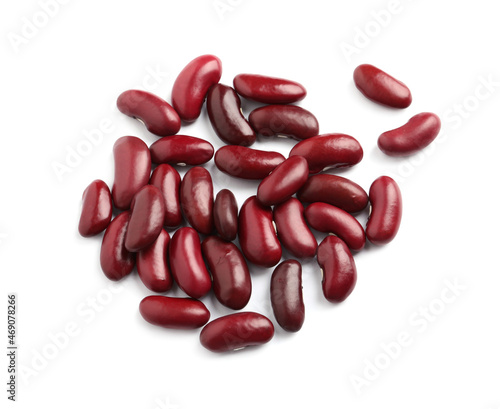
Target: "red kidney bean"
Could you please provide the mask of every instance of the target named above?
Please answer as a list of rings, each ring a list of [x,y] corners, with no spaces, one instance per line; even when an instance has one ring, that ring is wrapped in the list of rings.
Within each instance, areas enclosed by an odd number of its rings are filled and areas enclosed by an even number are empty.
[[[235,244],[223,240],[215,236],[210,236],[203,241],[202,246],[202,252],[212,274],[213,280],[213,289],[216,297],[220,303],[229,308],[237,310],[241,309],[246,306],[250,298],[252,286],[249,270],[246,262],[240,251]]]
[[[207,141],[196,137],[183,135],[174,135],[167,138],[163,138],[155,142],[150,147],[152,163],[181,164],[190,165],[194,166],[206,163],[213,157],[214,151],[212,144]]]
[[[135,195],[131,205],[131,215],[125,239],[125,246],[129,252],[136,252],[145,248],[155,241],[162,229],[165,210],[163,197],[159,189],[152,185],[148,185],[144,187]]]
[[[131,273],[135,265],[135,254],[128,251],[125,247],[125,237],[129,223],[130,215],[130,211],[125,211],[113,219],[106,230],[102,242],[100,254],[100,261],[101,267],[106,277],[113,281],[117,281]]]
[[[371,211],[366,228],[366,235],[369,241],[378,245],[386,244],[393,240],[399,229],[402,216],[402,198],[400,190],[396,182],[391,178],[387,176],[381,176],[372,183],[369,193],[369,197],[371,204]]]
[[[251,74],[239,74],[234,78],[233,83],[235,90],[242,96],[248,99],[267,104],[285,104],[297,102],[305,98],[307,92],[305,88],[297,82],[285,79],[261,75]]]
[[[202,330],[200,334],[200,343],[207,349],[213,352],[222,352],[231,351],[251,346],[261,345],[270,341],[274,335],[274,327],[271,321],[263,315],[252,312],[240,312],[218,318],[207,324]]]
[[[241,146],[223,146],[216,152],[214,160],[218,169],[232,176],[245,179],[260,180],[264,178],[280,164],[285,160],[284,156],[278,152],[257,150]]]
[[[167,255],[168,246],[170,241],[170,236],[165,230],[161,230],[160,234],[153,243],[139,252],[136,259],[138,274],[141,280],[148,289],[155,292],[167,292],[172,286],[173,280],[168,266]]]
[[[412,103],[412,96],[410,91],[406,85],[378,68],[368,64],[362,64],[355,69],[354,74],[354,81],[356,86],[364,96],[373,101],[386,106],[397,108],[406,108]]]
[[[105,230],[111,221],[112,213],[112,202],[110,190],[106,183],[101,180],[94,180],[84,191],[82,199],[83,202],[81,216],[79,222],[79,233],[84,237],[90,237],[98,234]]]
[[[166,101],[151,93],[140,90],[129,90],[124,92],[118,97],[117,104],[118,109],[124,114],[141,120],[150,132],[158,136],[166,136],[175,134],[180,130],[181,124],[180,118],[176,111]]]
[[[366,208],[368,201],[368,196],[364,189],[357,184],[346,178],[340,176],[327,174],[319,174],[311,176],[297,193],[297,197],[300,201],[308,203],[319,202],[327,203],[340,208],[350,213],[354,213],[359,212]]]
[[[310,226],[315,229],[322,232],[333,233],[342,239],[348,246],[352,250],[358,251],[364,248],[366,240],[364,230],[360,223],[351,215],[343,210],[334,206],[324,203],[317,202],[308,206],[305,211],[305,217]]]
[[[331,302],[342,302],[348,297],[353,290],[355,286],[357,278],[357,272],[354,260],[346,244],[339,238],[335,236],[328,236],[318,245],[317,260],[319,265],[322,270],[323,276],[322,287],[325,298]]]
[[[146,144],[139,138],[132,136],[126,136],[120,138],[115,142],[113,150],[115,166],[115,171],[114,182],[112,190],[112,196],[114,205],[119,209],[128,209],[135,194],[143,187],[148,184],[151,170],[151,159],[149,150]]]
[[[221,140],[228,144],[248,146],[252,145],[256,139],[256,134],[242,113],[240,99],[236,93],[231,87],[221,84],[217,84],[210,88],[207,97],[207,110],[210,121],[215,132]]]
[[[240,210],[239,217],[238,234],[240,245],[244,255],[250,262],[263,267],[272,267],[280,261],[282,253],[281,247],[279,242],[273,225],[271,208],[261,205],[255,195],[245,201]]]
[[[172,91],[172,100],[173,106],[179,115],[181,119],[187,122],[191,122],[198,118],[201,112],[202,106],[208,91],[211,86],[218,83],[222,74],[222,66],[221,62],[216,56],[210,55],[202,55],[191,61],[180,73],[174,83]]]
[[[411,155],[428,146],[438,135],[441,127],[441,122],[438,116],[432,113],[425,112],[414,116],[404,125],[398,128],[382,133],[378,139],[378,146],[386,155],[399,157]]]
[[[181,198],[181,207],[184,213],[186,219],[192,227],[202,234],[211,234],[214,226],[213,221],[213,204],[214,204],[212,179],[209,172],[205,168],[199,167],[193,167],[185,174],[181,184],[180,196]]]
[[[171,271],[175,281],[184,292],[189,296],[193,298],[200,298],[209,292],[212,284],[211,279],[202,257],[201,246],[198,234],[192,227],[182,227],[176,231],[171,240],[169,246],[169,258]]]
[[[222,189],[217,195],[215,200],[213,213],[214,217],[214,224],[218,233],[224,240],[231,241],[236,239],[238,227],[238,206],[234,194],[227,189]]]
[[[258,108],[251,112],[248,119],[252,127],[258,134],[266,137],[273,136],[286,136],[298,140],[303,140],[318,135],[319,131],[319,125],[315,116],[310,112],[300,107],[292,105],[270,105]]]
[[[286,201],[274,207],[273,215],[277,230],[278,238],[285,248],[298,258],[307,258],[314,257],[317,247],[317,242],[315,237],[307,225],[304,218],[304,208],[300,201],[294,198],[291,198]]]
[[[309,170],[307,160],[300,156],[294,156],[286,160],[275,168],[273,172],[260,183],[257,192],[257,199],[264,205],[269,206],[281,203],[287,200],[301,188],[307,180],[309,174]]]
[[[280,326],[287,331],[292,332],[296,332],[300,330],[303,324],[305,317],[305,309],[303,301],[302,288],[302,269],[300,263],[294,260],[286,260],[277,266],[272,275],[271,280],[271,301],[274,314],[277,321]]]
[[[140,304],[139,310],[142,316],[148,323],[165,328],[174,329],[195,329],[204,326],[210,318],[210,312],[201,301],[187,298],[178,298],[154,295],[143,298]]]
[[[180,203],[180,190],[181,178],[176,169],[167,164],[160,164],[153,172],[150,180],[150,184],[157,187],[163,195],[165,207],[164,226],[171,228],[174,228],[178,226],[182,223],[182,215]]]
[[[289,157],[299,155],[304,157],[308,160],[310,174],[313,174],[331,168],[335,169],[349,167],[353,166],[361,161],[363,157],[363,151],[361,146],[355,138],[345,134],[334,133],[332,134],[325,134],[316,136],[307,140],[302,141],[295,145],[290,152]]]

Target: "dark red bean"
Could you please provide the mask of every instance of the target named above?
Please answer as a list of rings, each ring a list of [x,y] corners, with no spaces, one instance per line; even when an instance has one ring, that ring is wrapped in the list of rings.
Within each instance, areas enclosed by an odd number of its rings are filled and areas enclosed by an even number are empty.
[[[174,165],[177,164],[190,165],[194,166],[203,164],[207,162],[213,157],[214,151],[212,144],[207,141],[196,137],[183,135],[174,135],[167,138],[163,138],[155,142],[150,147],[152,163],[162,163]]]
[[[319,265],[322,270],[323,278],[322,285],[323,293],[326,299],[331,302],[343,302],[351,293],[355,286],[357,278],[357,272],[354,260],[347,246],[339,237],[333,236],[327,236],[318,247],[317,260]]]
[[[425,112],[414,116],[404,125],[398,128],[382,133],[378,139],[378,146],[384,153],[390,156],[407,156],[413,154],[426,147],[436,138],[439,133],[441,126],[441,122],[438,116],[432,113]]]
[[[238,227],[238,206],[234,194],[227,189],[222,189],[217,195],[215,200],[213,213],[214,217],[214,224],[218,233],[224,240],[231,241],[236,239]]]
[[[164,230],[162,230],[156,240],[150,245],[139,252],[136,258],[138,274],[141,280],[148,289],[155,292],[167,292],[172,286],[173,280],[168,265],[167,254],[170,237],[168,233]]]
[[[82,209],[78,227],[80,235],[84,237],[90,237],[98,234],[105,230],[111,221],[112,213],[112,202],[110,190],[106,183],[101,180],[94,180],[84,191],[82,199]]]
[[[286,260],[277,266],[274,271],[271,278],[271,301],[274,314],[277,321],[280,326],[287,331],[292,332],[296,332],[300,330],[303,324],[305,317],[305,309],[303,301],[302,288],[302,269],[300,263],[294,260]]]
[[[222,66],[221,62],[216,56],[210,55],[202,55],[191,61],[179,74],[174,83],[172,91],[172,104],[182,120],[188,122],[192,122],[200,116],[202,106],[208,91],[211,86],[218,83],[222,74]]]
[[[166,136],[175,134],[180,130],[181,124],[180,118],[176,111],[166,101],[151,93],[140,90],[129,90],[124,92],[118,97],[117,106],[120,111],[126,115],[141,120],[150,132],[158,136]]]
[[[373,101],[390,107],[399,108],[406,108],[412,103],[412,96],[410,91],[406,85],[378,68],[368,64],[364,64],[357,67],[354,72],[354,81],[356,86],[364,96]]]
[[[200,343],[207,349],[213,352],[223,352],[236,350],[251,346],[261,345],[270,341],[274,335],[274,327],[271,321],[263,315],[252,312],[240,312],[218,318],[207,324],[202,330],[200,334]]]
[[[284,156],[278,152],[257,150],[241,146],[223,146],[216,152],[214,160],[218,169],[232,176],[245,179],[260,180],[264,178],[280,164],[285,160]]]
[[[308,206],[305,211],[305,216],[307,221],[311,227],[319,231],[329,233],[333,233],[342,239],[348,246],[352,250],[358,251],[364,248],[366,240],[364,230],[360,223],[351,215],[343,210],[334,206],[324,203],[317,202]]]
[[[235,244],[223,240],[215,236],[210,236],[203,241],[202,246],[202,252],[212,274],[213,280],[213,288],[215,295],[221,304],[229,308],[237,310],[241,309],[246,306],[250,298],[252,286],[249,270],[246,262],[240,251]]]
[[[281,247],[276,234],[272,219],[272,212],[271,208],[261,205],[255,195],[246,200],[240,209],[238,231],[239,242],[244,255],[250,262],[263,267],[273,267],[280,261],[282,253]]]
[[[308,203],[319,202],[327,203],[340,208],[350,213],[354,213],[359,212],[366,208],[368,201],[368,196],[364,189],[357,184],[346,178],[340,176],[327,174],[319,174],[311,176],[297,193],[297,197],[300,201]]]
[[[301,188],[307,180],[309,173],[309,167],[306,159],[300,156],[294,156],[286,160],[275,168],[273,172],[260,183],[257,192],[257,199],[264,205],[269,206],[281,203],[287,200]]]
[[[291,198],[286,201],[274,207],[273,215],[277,230],[278,237],[283,246],[297,258],[307,258],[314,257],[317,247],[317,242],[315,237],[307,225],[304,218],[304,208],[300,201],[294,198]]]
[[[209,91],[207,97],[207,110],[210,121],[215,132],[221,140],[228,144],[247,146],[252,145],[256,139],[256,134],[242,113],[240,99],[236,93],[231,87],[221,84],[215,84]]]
[[[334,133],[321,135],[300,142],[294,146],[290,152],[289,157],[299,155],[305,157],[308,161],[310,173],[313,174],[331,168],[343,168],[353,166],[361,161],[363,157],[363,151],[361,146],[357,140],[349,135]]]
[[[148,184],[151,170],[151,159],[149,150],[147,146],[141,139],[131,136],[120,137],[115,143],[113,149],[115,168],[114,182],[112,190],[112,196],[114,205],[119,209],[128,209],[135,194],[143,187]]]
[[[178,226],[182,223],[182,215],[180,201],[180,190],[181,178],[176,169],[167,164],[160,164],[153,172],[150,180],[150,184],[157,187],[163,195],[165,207],[164,226],[171,228],[174,228]]]
[[[107,278],[114,281],[119,280],[131,273],[135,265],[135,254],[128,251],[125,247],[125,237],[129,223],[130,215],[130,211],[125,211],[113,219],[106,230],[102,242],[100,254],[100,263],[103,271]]]
[[[371,204],[371,211],[366,228],[366,235],[369,241],[378,245],[386,244],[393,240],[399,229],[402,216],[402,198],[400,190],[396,182],[391,178],[387,176],[381,176],[373,182],[370,188],[369,197]]]
[[[192,227],[182,227],[176,231],[171,240],[169,246],[169,258],[171,271],[175,281],[184,292],[189,296],[193,298],[200,298],[209,292],[212,284],[210,276],[207,270],[202,256],[200,240],[197,232]]]
[[[210,312],[201,301],[187,298],[177,298],[156,295],[146,297],[140,302],[139,310],[143,318],[151,324],[170,329],[194,329],[199,328],[206,324],[210,318]]]
[[[292,105],[270,105],[258,108],[251,112],[248,119],[252,127],[259,135],[267,137],[274,136],[284,136],[299,140],[303,140],[318,135],[319,131],[319,125],[315,116],[310,112],[300,107]]]
[[[181,184],[180,196],[181,198],[181,207],[185,217],[189,224],[200,233],[205,234],[211,234],[214,226],[213,221],[213,204],[214,204],[212,179],[209,172],[205,168],[199,167],[193,167],[185,174]]]
[[[252,74],[239,74],[234,78],[233,83],[235,90],[242,96],[248,99],[267,104],[285,104],[297,102],[305,98],[307,92],[305,88],[297,82],[285,79],[267,76]]]

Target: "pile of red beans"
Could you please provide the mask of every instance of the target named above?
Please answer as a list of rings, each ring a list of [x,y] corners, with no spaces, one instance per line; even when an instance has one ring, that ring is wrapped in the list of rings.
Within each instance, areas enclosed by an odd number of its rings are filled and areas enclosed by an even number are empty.
[[[118,139],[114,145],[115,177],[112,190],[101,180],[93,181],[84,192],[79,231],[84,238],[104,232],[100,258],[103,273],[111,280],[119,280],[131,273],[135,266],[144,285],[155,293],[166,293],[175,282],[189,298],[154,295],[144,298],[140,304],[140,313],[148,323],[167,328],[188,329],[204,327],[200,334],[201,345],[214,352],[228,351],[268,342],[274,335],[273,323],[263,315],[252,312],[233,313],[211,321],[209,311],[200,299],[212,289],[218,301],[229,309],[239,310],[246,306],[251,296],[252,282],[247,262],[267,268],[277,266],[271,276],[271,302],[276,321],[287,331],[299,331],[304,321],[301,264],[295,260],[282,261],[282,246],[298,259],[315,257],[323,273],[322,290],[329,302],[342,302],[354,290],[357,274],[352,252],[363,250],[366,239],[377,245],[387,244],[397,235],[402,215],[401,193],[395,181],[386,175],[376,178],[367,194],[359,185],[343,177],[322,172],[327,169],[351,167],[362,161],[363,151],[357,139],[345,134],[333,133],[319,135],[318,121],[312,113],[293,104],[306,96],[306,89],[298,82],[260,75],[240,74],[234,78],[234,88],[219,83],[222,72],[221,60],[211,54],[192,60],[177,77],[172,89],[172,104],[146,91],[130,90],[119,95],[117,104],[120,111],[143,122],[149,131],[161,138],[149,147],[139,138],[130,135]],[[430,144],[440,131],[440,119],[432,113],[420,113],[399,128],[383,133],[378,140],[379,149],[392,156],[410,155]],[[361,64],[354,72],[355,85],[369,99],[392,108],[407,108],[412,102],[411,92],[404,84],[374,66]],[[214,195],[211,173],[200,166],[213,158],[220,171],[237,178],[261,180],[255,195],[248,198],[239,209],[234,194],[225,188]],[[214,132],[227,144],[216,152],[208,141],[192,136],[178,135],[182,121],[191,122],[199,118],[204,101]],[[259,137],[285,136],[299,141],[286,158],[279,153],[248,148]],[[247,120],[242,113],[240,97],[266,104],[252,111]],[[370,202],[371,211],[365,230],[353,215],[365,209]],[[330,234],[319,245],[310,228]],[[192,165],[182,179],[173,165]],[[178,228],[185,219],[191,227],[179,227],[172,236],[165,230]],[[120,212],[112,221],[113,206]],[[238,237],[240,248],[233,242]]]

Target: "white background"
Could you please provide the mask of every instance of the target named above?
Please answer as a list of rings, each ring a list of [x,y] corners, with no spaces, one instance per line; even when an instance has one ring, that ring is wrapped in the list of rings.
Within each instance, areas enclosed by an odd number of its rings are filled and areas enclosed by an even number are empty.
[[[388,12],[388,1],[184,1],[158,0],[68,1],[45,20],[40,2],[30,0],[3,3],[0,18],[2,34],[0,76],[1,147],[0,156],[2,298],[9,292],[18,293],[18,363],[25,371],[18,379],[18,403],[6,406],[6,392],[2,392],[0,407],[43,408],[244,408],[267,407],[361,408],[370,407],[399,408],[446,407],[476,409],[500,408],[500,365],[498,232],[500,227],[498,211],[500,68],[498,11],[494,0],[462,1],[402,0]],[[382,248],[369,247],[357,255],[358,285],[344,304],[332,305],[321,296],[320,272],[314,260],[303,264],[306,321],[299,334],[287,334],[277,326],[274,340],[267,345],[230,354],[212,354],[199,345],[198,332],[166,330],[149,325],[139,316],[138,303],[148,293],[135,274],[112,286],[99,269],[100,237],[83,240],[77,232],[82,190],[94,179],[101,178],[111,185],[113,176],[112,145],[120,135],[137,135],[149,144],[157,139],[138,122],[119,113],[114,104],[119,93],[130,88],[145,88],[168,99],[176,74],[194,57],[210,52],[223,61],[222,83],[231,84],[235,75],[242,72],[269,74],[297,80],[306,86],[309,96],[299,104],[317,115],[322,132],[343,132],[355,136],[364,147],[365,157],[357,167],[341,173],[367,188],[381,174],[393,175],[400,184],[405,204],[401,231],[392,243]],[[385,157],[375,146],[379,133],[399,126],[421,111],[434,111],[444,120],[441,138],[412,160]],[[364,98],[354,87],[351,74],[358,64],[367,62],[379,66],[409,85],[415,101],[407,110],[396,111],[378,106]],[[103,138],[59,180],[53,163],[66,164],[68,150],[81,146],[86,134],[104,123]],[[252,267],[254,290],[248,309],[269,315],[269,271]],[[237,194],[239,205],[255,192],[257,183],[240,181],[221,174],[210,161],[206,166],[212,171],[216,190],[228,187]],[[208,139],[217,148],[223,145],[210,128],[205,109],[198,121],[180,132]],[[257,142],[254,147],[289,152],[292,140]],[[203,299],[215,317],[230,313],[209,295]],[[41,28],[13,46],[33,18]],[[459,295],[450,300],[446,280],[460,284]],[[402,331],[412,343],[398,349],[393,345]],[[2,391],[6,390],[7,362],[2,351]],[[423,319],[418,308],[430,305],[436,314]],[[392,344],[394,357],[385,360],[383,344]],[[6,343],[6,312],[2,316],[2,345]],[[357,48],[350,56],[341,50],[348,43]],[[150,73],[159,69],[162,73],[155,81]],[[356,388],[352,379],[366,379]],[[490,91],[480,84],[490,81]],[[384,28],[376,20],[385,17]],[[178,288],[170,294],[182,296]]]

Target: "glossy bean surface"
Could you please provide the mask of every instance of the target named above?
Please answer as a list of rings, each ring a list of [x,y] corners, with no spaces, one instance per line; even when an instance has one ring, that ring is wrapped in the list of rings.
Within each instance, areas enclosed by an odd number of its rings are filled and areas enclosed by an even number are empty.
[[[267,104],[287,104],[297,102],[305,98],[307,92],[305,88],[297,82],[281,78],[254,74],[239,74],[234,78],[233,83],[235,89],[239,95],[251,100]]]
[[[158,136],[166,136],[175,134],[180,130],[181,124],[180,117],[170,104],[161,98],[149,92],[138,90],[129,90],[124,92],[118,97],[117,104],[118,109],[125,115],[142,120],[148,131]]]
[[[186,65],[175,80],[172,91],[172,103],[174,108],[179,115],[181,119],[187,122],[192,122],[200,116],[202,106],[208,91],[211,86],[218,83],[222,74],[222,65],[220,60],[216,56],[210,55],[203,55],[196,58]]]
[[[138,274],[141,280],[148,289],[155,292],[167,292],[172,286],[173,281],[168,264],[168,247],[170,240],[170,236],[163,228],[155,241],[147,247],[137,253],[136,261]]]
[[[162,163],[174,165],[178,164],[195,166],[203,164],[207,162],[213,157],[214,149],[211,143],[205,140],[196,137],[184,135],[175,135],[163,138],[155,142],[150,147],[152,163]]]
[[[111,193],[106,183],[101,180],[94,180],[85,190],[82,197],[82,209],[78,227],[80,235],[84,237],[90,237],[98,234],[105,230],[111,221],[112,213],[112,202]]]
[[[309,170],[311,174],[318,173],[323,170],[350,167],[355,165],[361,161],[363,157],[363,149],[357,140],[351,136],[345,134],[334,133],[319,135],[314,137],[300,142],[294,146],[290,152],[289,157],[298,155],[306,158],[309,165]]]
[[[271,321],[263,315],[252,312],[240,312],[218,318],[207,324],[202,330],[200,334],[200,343],[207,349],[213,352],[224,352],[231,351],[251,346],[255,346],[264,344],[270,341],[274,335],[274,327]]]
[[[176,169],[167,164],[160,164],[153,172],[150,180],[150,184],[157,187],[160,191],[164,199],[165,212],[163,225],[172,229],[178,226],[182,223],[182,215],[180,201],[180,190],[181,178]]]
[[[238,227],[238,206],[234,195],[229,189],[224,189],[219,191],[215,199],[213,212],[214,224],[218,234],[225,240],[232,241],[236,239]]]

